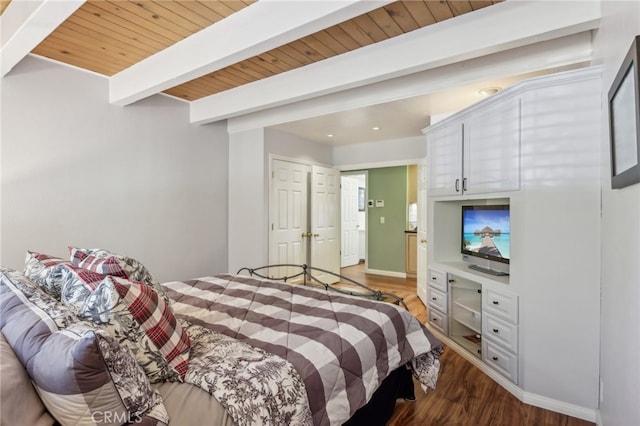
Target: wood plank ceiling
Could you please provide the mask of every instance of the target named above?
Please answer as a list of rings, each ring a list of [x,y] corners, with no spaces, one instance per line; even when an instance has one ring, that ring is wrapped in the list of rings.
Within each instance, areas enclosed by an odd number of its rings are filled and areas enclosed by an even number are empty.
[[[252,4],[254,0],[89,0],[34,49],[32,53],[108,76],[113,75],[146,58]],[[165,93],[187,100],[194,100],[329,58],[497,3],[504,0],[408,0],[395,2],[274,49],[169,89]],[[0,4],[0,14],[9,2],[4,0]]]

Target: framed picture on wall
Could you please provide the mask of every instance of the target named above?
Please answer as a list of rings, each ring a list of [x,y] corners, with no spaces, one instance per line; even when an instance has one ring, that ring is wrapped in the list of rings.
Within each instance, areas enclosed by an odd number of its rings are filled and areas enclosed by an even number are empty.
[[[612,189],[619,189],[640,182],[640,54],[640,36],[636,36],[613,82],[608,94],[611,162]]]
[[[359,187],[358,190],[358,211],[365,211],[365,188],[363,187]]]

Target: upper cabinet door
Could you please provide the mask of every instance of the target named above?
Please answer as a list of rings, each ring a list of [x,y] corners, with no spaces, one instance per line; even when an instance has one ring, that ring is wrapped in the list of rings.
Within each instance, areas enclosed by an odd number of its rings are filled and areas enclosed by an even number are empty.
[[[473,113],[464,121],[463,172],[463,189],[466,194],[471,194],[518,190],[520,185],[520,98],[509,98]]]
[[[439,196],[458,195],[462,195],[462,125],[459,121],[441,127],[428,132],[426,135],[427,143],[427,191],[429,197]]]

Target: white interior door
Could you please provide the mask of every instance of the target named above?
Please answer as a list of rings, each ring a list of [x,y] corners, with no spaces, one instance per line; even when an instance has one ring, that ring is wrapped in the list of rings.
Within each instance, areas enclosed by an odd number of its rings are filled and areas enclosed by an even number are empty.
[[[342,215],[341,232],[341,267],[351,266],[359,263],[359,244],[358,205],[358,191],[359,183],[357,179],[349,176],[341,176],[341,211]]]
[[[327,270],[339,274],[340,268],[340,172],[334,169],[313,165],[311,174],[311,266]],[[337,281],[337,279],[330,279],[326,277],[320,278],[328,282]]]
[[[307,233],[309,225],[308,220],[309,215],[308,202],[308,177],[311,170],[311,166],[279,160],[272,160],[272,180],[270,202],[270,231],[269,264],[295,264],[299,265],[308,263],[308,244],[309,238],[302,236]],[[276,270],[269,271],[269,276],[289,276],[293,272],[284,269]]]

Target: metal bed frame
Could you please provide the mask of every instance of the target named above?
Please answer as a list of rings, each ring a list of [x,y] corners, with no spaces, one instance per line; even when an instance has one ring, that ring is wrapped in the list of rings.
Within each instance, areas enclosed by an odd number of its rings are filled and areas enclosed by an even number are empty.
[[[399,305],[408,310],[407,306],[402,298],[390,292],[384,292],[376,290],[345,276],[323,269],[310,266],[303,264],[277,264],[261,266],[256,268],[244,267],[238,270],[237,275],[244,271],[248,272],[250,276],[256,276],[260,278],[276,281],[286,281],[302,277],[302,285],[307,286],[318,287],[344,294],[361,297],[378,301],[390,302]],[[299,268],[300,271],[287,276],[278,277],[268,276],[268,272],[270,268],[282,268],[280,267],[293,268]],[[338,278],[337,283],[327,283],[314,276],[313,272],[318,272]],[[335,284],[346,283],[354,285],[364,290],[360,292],[338,287]]]

